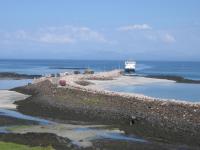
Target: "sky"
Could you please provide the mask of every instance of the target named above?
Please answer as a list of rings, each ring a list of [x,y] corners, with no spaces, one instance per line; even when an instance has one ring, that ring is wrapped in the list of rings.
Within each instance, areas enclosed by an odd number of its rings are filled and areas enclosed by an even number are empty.
[[[121,59],[152,60],[170,60],[174,61],[178,60],[196,61],[200,60],[200,0],[108,0],[0,0],[0,59],[90,59],[105,59],[116,60]]]

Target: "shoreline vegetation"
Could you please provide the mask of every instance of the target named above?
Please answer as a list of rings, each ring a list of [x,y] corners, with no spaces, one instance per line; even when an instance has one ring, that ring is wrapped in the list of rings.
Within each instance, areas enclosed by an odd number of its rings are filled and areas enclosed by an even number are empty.
[[[101,73],[90,75],[67,75],[63,77],[44,77],[34,80],[34,83],[25,86],[12,89],[13,90],[24,94],[33,95],[25,100],[14,102],[18,105],[17,110],[25,114],[26,114],[59,120],[63,120],[84,121],[88,122],[108,124],[116,126],[123,130],[128,134],[132,133],[139,136],[144,137],[151,141],[167,143],[172,143],[176,145],[189,145],[189,148],[194,149],[198,149],[200,146],[200,105],[198,104],[177,102],[173,101],[164,101],[144,96],[133,94],[133,95],[102,90],[89,83],[95,80],[103,80],[108,79],[113,81],[121,76],[120,71],[110,71],[112,72]],[[62,79],[67,81],[66,86],[60,86],[58,81]],[[84,81],[89,81],[86,85]]]
[[[5,148],[2,150],[15,150],[16,146],[18,147],[19,145],[19,150],[23,150],[22,148],[24,148],[24,150],[49,150],[61,149],[65,150],[69,149],[69,147],[68,145],[70,141],[67,139],[59,137],[54,134],[48,133],[34,133],[18,134],[8,133],[4,134],[0,134],[0,141],[4,141],[0,143],[0,149],[2,145]],[[12,148],[10,147],[15,146]],[[71,148],[73,148],[72,146]]]
[[[55,150],[53,148],[49,146],[50,147],[29,147],[21,144],[17,144],[8,142],[0,142],[0,149],[5,150],[13,150],[11,149],[16,150]]]

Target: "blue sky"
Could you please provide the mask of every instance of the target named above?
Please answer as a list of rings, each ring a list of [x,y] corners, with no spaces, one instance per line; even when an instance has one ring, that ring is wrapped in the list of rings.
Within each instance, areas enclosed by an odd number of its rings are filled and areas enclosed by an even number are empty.
[[[84,0],[0,0],[0,58],[21,58],[26,59],[31,58],[48,59],[52,58],[57,59],[126,59],[133,58],[139,60],[189,60],[196,61],[200,60],[200,0],[168,0],[164,1],[160,0]]]

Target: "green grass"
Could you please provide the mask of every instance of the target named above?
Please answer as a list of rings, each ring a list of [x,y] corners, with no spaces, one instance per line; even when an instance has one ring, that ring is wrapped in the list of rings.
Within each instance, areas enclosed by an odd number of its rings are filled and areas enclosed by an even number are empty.
[[[6,142],[1,142],[0,140],[0,150],[54,150],[51,146],[45,147],[31,147],[24,145],[12,143]]]

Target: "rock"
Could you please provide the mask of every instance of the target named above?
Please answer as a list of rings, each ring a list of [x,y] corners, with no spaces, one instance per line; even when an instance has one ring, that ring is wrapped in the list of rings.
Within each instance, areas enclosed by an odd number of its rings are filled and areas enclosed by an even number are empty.
[[[84,74],[94,74],[94,71],[89,69],[86,69],[84,72]]]
[[[76,70],[75,69],[74,74],[80,74],[80,71]]]
[[[94,83],[88,81],[80,80],[81,81],[76,81],[75,83],[82,86],[86,86]]]
[[[60,73],[58,73],[57,72],[56,77],[60,77]]]
[[[40,75],[32,75],[24,74],[20,74],[13,72],[0,72],[0,78],[3,79],[31,79],[43,77]]]
[[[55,74],[51,74],[50,77],[55,77]]]
[[[135,122],[137,119],[137,117],[135,116],[131,116],[130,121],[130,126],[132,126]]]

